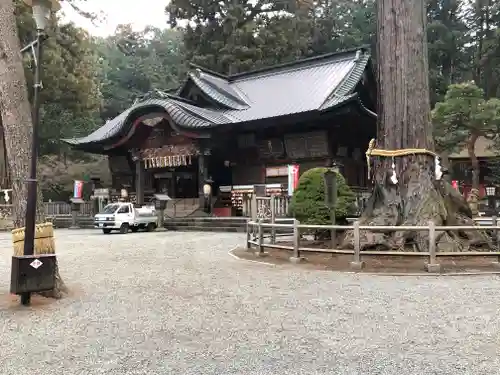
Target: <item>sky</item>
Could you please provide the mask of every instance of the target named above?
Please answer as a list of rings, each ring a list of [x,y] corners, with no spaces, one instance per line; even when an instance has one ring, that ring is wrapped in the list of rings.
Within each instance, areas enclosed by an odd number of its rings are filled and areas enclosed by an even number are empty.
[[[103,20],[99,21],[94,25],[90,21],[79,15],[69,5],[62,2],[61,16],[63,20],[72,21],[80,27],[87,29],[90,33],[96,36],[107,36],[113,34],[117,25],[129,23],[133,25],[134,30],[142,30],[145,26],[150,25],[162,28],[167,26],[166,22],[165,7],[169,2],[166,0],[89,0],[81,5],[83,10],[103,14]]]

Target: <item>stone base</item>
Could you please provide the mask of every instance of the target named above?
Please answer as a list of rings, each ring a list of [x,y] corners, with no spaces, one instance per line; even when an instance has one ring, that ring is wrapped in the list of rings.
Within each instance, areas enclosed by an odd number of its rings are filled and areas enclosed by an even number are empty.
[[[262,253],[257,251],[256,253],[255,251],[255,256],[258,257],[267,257],[269,254],[265,252]]]
[[[364,268],[365,264],[365,263],[361,261],[362,262],[350,262],[350,269],[354,271],[360,271]]]
[[[163,227],[159,227],[154,231],[159,232],[166,232],[167,230],[167,229]]]
[[[306,261],[306,259],[302,257],[290,257],[289,260],[291,263],[298,264],[302,263]]]
[[[80,226],[71,226],[67,229],[81,229]]]
[[[427,264],[426,267],[427,272],[432,273],[441,273],[442,271],[442,266],[439,264]]]

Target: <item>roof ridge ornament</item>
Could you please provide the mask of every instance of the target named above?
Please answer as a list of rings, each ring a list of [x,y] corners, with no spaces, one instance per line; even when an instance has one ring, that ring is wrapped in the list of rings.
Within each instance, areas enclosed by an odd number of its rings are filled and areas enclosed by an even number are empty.
[[[356,51],[355,60],[353,61],[357,62],[361,57],[362,50],[361,52],[361,50],[358,50]]]

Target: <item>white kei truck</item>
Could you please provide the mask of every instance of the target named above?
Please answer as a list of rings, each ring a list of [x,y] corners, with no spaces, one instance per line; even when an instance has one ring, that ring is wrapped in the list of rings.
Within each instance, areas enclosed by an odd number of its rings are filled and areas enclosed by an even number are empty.
[[[94,227],[102,230],[104,234],[109,234],[113,230],[118,231],[122,234],[128,233],[129,231],[136,232],[142,229],[150,232],[155,230],[157,227],[157,220],[158,220],[154,206],[144,206],[139,208],[128,202],[118,202],[109,204],[103,208],[101,212],[94,216]]]

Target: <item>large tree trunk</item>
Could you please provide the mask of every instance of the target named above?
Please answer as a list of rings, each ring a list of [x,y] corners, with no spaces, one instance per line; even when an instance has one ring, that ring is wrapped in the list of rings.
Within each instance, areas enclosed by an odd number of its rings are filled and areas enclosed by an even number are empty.
[[[14,11],[14,2],[10,0],[0,1],[0,112],[2,119],[8,166],[11,173],[11,178],[13,193],[13,223],[16,228],[23,227],[25,220],[27,200],[27,185],[26,181],[29,176],[29,169],[31,157],[32,121],[25,76],[22,61]],[[57,289],[48,295],[59,297],[65,291],[65,287],[58,273],[57,276]],[[37,210],[39,220],[43,219],[43,203],[40,198]]]
[[[378,0],[378,35],[377,46],[379,90],[378,127],[378,142],[375,148],[390,150],[417,148],[433,151],[434,147],[430,110],[425,2],[420,0]],[[361,218],[361,225],[408,226],[428,225],[429,220],[438,225],[473,225],[471,213],[462,197],[446,182],[435,180],[435,163],[433,155],[417,154],[392,158],[384,157],[374,157],[374,191],[366,211]],[[362,248],[378,247],[394,249],[402,249],[409,244],[418,251],[428,251],[428,232],[403,231],[388,233],[362,231]],[[459,233],[450,231],[449,233],[438,233],[438,250],[460,251],[470,244],[489,244],[488,238],[481,233],[473,232]],[[349,247],[353,245],[352,232],[347,232],[344,245]],[[391,181],[393,163],[395,167],[397,183]]]

